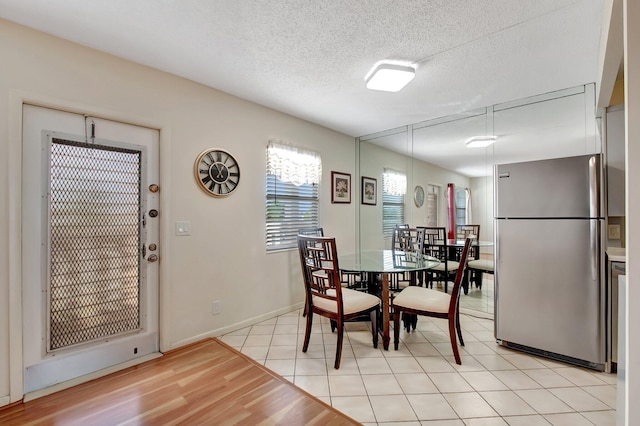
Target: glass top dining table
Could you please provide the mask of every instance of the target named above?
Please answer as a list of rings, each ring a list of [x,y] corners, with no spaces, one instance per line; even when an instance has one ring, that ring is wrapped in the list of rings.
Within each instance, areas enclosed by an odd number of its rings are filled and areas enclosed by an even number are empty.
[[[486,241],[474,239],[472,239],[472,241],[471,246],[482,247],[488,247],[493,246],[493,242],[491,241]],[[463,247],[465,243],[465,239],[448,239],[447,241],[447,245],[450,246]]]
[[[339,265],[341,272],[355,272],[368,274],[370,284],[369,289],[374,288],[375,275],[379,275],[381,285],[378,294],[382,301],[382,315],[381,330],[384,349],[388,350],[390,339],[389,327],[390,313],[389,273],[415,272],[427,270],[435,267],[441,263],[437,258],[413,252],[407,252],[395,250],[363,250],[363,251],[338,256]]]

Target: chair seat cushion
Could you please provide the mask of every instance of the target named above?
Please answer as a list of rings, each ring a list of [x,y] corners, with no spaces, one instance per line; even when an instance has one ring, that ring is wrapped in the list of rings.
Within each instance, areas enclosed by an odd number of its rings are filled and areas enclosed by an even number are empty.
[[[469,268],[481,270],[485,271],[489,271],[493,272],[494,270],[494,264],[492,260],[484,259],[478,259],[474,260],[470,260],[467,264]]]
[[[451,297],[449,294],[439,291],[416,286],[411,286],[406,288],[395,297],[393,301],[393,305],[400,308],[405,308],[423,311],[442,313],[448,313]]]
[[[343,301],[344,314],[347,315],[367,310],[380,304],[380,299],[377,297],[368,293],[354,290],[346,288],[342,288],[341,292]],[[326,311],[337,313],[337,304],[335,301],[314,296],[313,301],[314,306]],[[336,294],[334,288],[327,291],[327,295],[334,296]]]
[[[452,272],[456,271],[459,267],[459,262],[453,261],[446,261],[447,270],[448,272]],[[441,263],[436,266],[437,267],[431,268],[435,271],[437,271],[441,272],[445,271],[445,262],[441,262]]]

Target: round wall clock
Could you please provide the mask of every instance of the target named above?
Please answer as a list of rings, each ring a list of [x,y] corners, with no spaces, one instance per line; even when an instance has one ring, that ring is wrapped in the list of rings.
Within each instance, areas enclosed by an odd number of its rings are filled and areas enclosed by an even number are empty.
[[[217,149],[208,149],[199,154],[195,162],[194,169],[196,179],[201,189],[211,196],[222,197],[229,195],[237,188],[240,178],[240,172],[238,163],[232,155],[225,151]]]
[[[414,200],[415,204],[417,207],[421,207],[423,205],[425,197],[424,189],[419,185],[417,185],[414,190]]]

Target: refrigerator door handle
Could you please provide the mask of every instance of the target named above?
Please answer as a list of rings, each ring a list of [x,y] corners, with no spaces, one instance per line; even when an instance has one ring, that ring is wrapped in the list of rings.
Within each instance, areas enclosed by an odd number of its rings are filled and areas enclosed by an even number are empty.
[[[589,180],[589,209],[591,218],[597,218],[601,217],[600,212],[600,195],[599,191],[600,185],[600,170],[599,157],[594,155],[588,160]]]
[[[590,240],[591,264],[591,276],[594,281],[599,282],[600,278],[599,260],[600,256],[600,248],[601,234],[600,230],[601,224],[600,220],[591,219],[590,222],[590,230],[591,236]]]

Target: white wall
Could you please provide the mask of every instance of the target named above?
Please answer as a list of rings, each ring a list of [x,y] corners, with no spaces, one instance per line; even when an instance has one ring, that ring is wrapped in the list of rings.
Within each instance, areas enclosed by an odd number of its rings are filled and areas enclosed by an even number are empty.
[[[640,333],[637,328],[640,321],[640,289],[638,276],[640,276],[640,199],[637,194],[637,186],[640,181],[640,160],[640,25],[640,2],[624,0],[624,57],[626,144],[626,207],[627,223],[626,232],[627,254],[627,321],[626,350],[627,370],[626,393],[627,425],[640,425],[640,406],[637,402],[640,398]]]
[[[440,187],[440,197],[438,201],[438,226],[444,227],[448,228],[446,191],[448,183],[452,183],[457,187],[466,188],[470,188],[470,181],[468,177],[453,172],[436,166],[436,165],[413,159],[413,180],[409,180],[408,196],[410,205],[410,215],[411,219],[410,224],[417,226],[426,226],[427,222],[427,214],[426,201],[422,207],[418,208],[413,201],[414,189],[416,185],[421,185],[427,192],[427,184],[435,185]]]
[[[480,233],[479,240],[486,241],[493,241],[494,235],[493,203],[494,199],[493,190],[493,175],[475,178],[471,178],[472,210],[473,224],[480,224]],[[484,253],[493,253],[493,247],[487,247],[480,249]]]
[[[266,254],[264,216],[265,150],[268,139],[274,137],[320,152],[323,162],[320,219],[326,233],[337,236],[340,251],[352,251],[355,246],[355,210],[358,194],[352,192],[352,204],[330,204],[330,171],[335,170],[354,174],[355,147],[353,138],[177,77],[129,62],[4,21],[0,21],[0,228],[0,405],[21,398],[20,269],[20,106],[23,101],[159,128],[161,132],[161,241],[159,247],[161,267],[161,349],[165,350],[211,335],[215,335],[294,308],[302,304],[303,292],[297,252]],[[193,164],[200,151],[211,147],[223,148],[233,154],[241,166],[241,184],[232,196],[222,199],[210,198],[197,187],[193,174]],[[191,220],[191,237],[175,237],[174,232],[175,220]],[[222,313],[213,317],[211,313],[212,300],[222,300]]]

